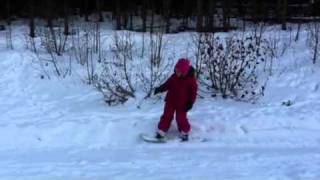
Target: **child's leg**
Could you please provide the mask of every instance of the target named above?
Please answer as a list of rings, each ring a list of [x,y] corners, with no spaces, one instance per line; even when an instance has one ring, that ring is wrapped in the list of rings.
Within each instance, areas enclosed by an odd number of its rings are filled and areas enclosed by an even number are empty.
[[[165,106],[163,115],[162,115],[159,123],[158,124],[158,128],[160,134],[161,132],[163,136],[169,129],[174,115],[174,111],[175,111],[174,107],[168,103],[166,103]]]
[[[187,116],[187,112],[186,112],[183,110],[177,110],[176,115],[176,119],[178,127],[179,132],[183,135],[187,135],[189,132],[191,128],[190,123],[188,121]]]

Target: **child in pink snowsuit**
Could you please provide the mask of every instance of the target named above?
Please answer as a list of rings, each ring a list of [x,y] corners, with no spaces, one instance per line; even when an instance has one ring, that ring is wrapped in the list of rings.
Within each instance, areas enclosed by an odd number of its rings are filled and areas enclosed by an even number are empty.
[[[158,131],[156,135],[156,139],[161,139],[165,138],[165,134],[169,129],[175,113],[176,117],[176,121],[178,126],[178,129],[181,135],[180,137],[182,141],[188,141],[188,135],[191,128],[187,118],[187,113],[193,106],[196,100],[198,87],[197,82],[195,75],[195,71],[191,64],[190,60],[186,59],[179,59],[175,67],[175,73],[163,84],[155,89],[155,94],[162,92],[168,91],[165,99],[165,103],[164,112],[158,124]]]

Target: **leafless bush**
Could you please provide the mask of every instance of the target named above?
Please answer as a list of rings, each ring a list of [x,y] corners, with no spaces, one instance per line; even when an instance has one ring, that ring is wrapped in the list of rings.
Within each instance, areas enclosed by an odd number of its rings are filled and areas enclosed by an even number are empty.
[[[69,59],[65,56],[61,55],[61,56],[58,55],[54,52],[53,51],[46,53],[42,53],[36,52],[34,53],[37,61],[36,62],[39,66],[41,71],[50,79],[52,75],[56,75],[54,76],[65,78],[66,76],[71,74],[71,70],[72,66],[71,61],[72,60],[70,56]]]
[[[201,73],[202,75],[203,66],[203,62],[205,58],[202,57],[203,45],[206,34],[200,33],[198,33],[193,35],[193,41],[195,50],[195,57],[196,61],[195,65],[196,75],[198,78]],[[213,37],[213,34],[212,35]]]
[[[101,52],[101,44],[100,27],[99,23],[85,23],[80,26],[79,25],[75,31],[76,31],[74,36],[72,36],[72,48],[71,46],[73,56],[76,61],[83,66],[85,66],[86,70],[88,83],[91,84],[96,80],[97,76],[96,71],[96,67],[95,69],[96,64],[100,62],[102,57]]]
[[[66,49],[67,42],[68,40],[68,36],[65,35],[64,32],[63,28],[59,26],[60,27],[44,27],[40,28],[38,33],[40,37],[42,47],[50,54],[53,52],[57,54],[59,56],[63,55],[62,54]]]
[[[90,34],[85,34],[81,37],[78,37],[76,41],[78,41],[79,42],[75,43],[72,49],[73,49],[73,54],[76,60],[82,65],[86,67],[87,77],[88,83],[90,84],[94,81],[95,77],[95,62],[94,57],[95,59],[94,50],[92,44],[90,44],[89,35]]]
[[[130,97],[135,97],[135,84],[137,81],[137,76],[134,70],[135,66],[134,57],[134,41],[132,40],[132,36],[130,32],[122,32],[120,33],[115,33],[113,37],[113,42],[111,47],[113,56],[111,61],[104,60],[102,64],[103,68],[102,73],[99,78],[96,84],[97,89],[103,93],[105,100],[109,105],[113,105],[126,102]]]
[[[269,71],[269,75],[272,75],[273,73],[273,64],[276,59],[279,58],[280,54],[279,48],[280,49],[282,49],[278,46],[280,46],[279,42],[280,38],[274,35],[270,37],[269,38],[267,41],[269,49],[270,56],[270,60],[268,61],[266,61],[264,69],[265,71]],[[282,50],[281,54],[283,55],[285,51],[286,47],[287,46],[283,46]],[[266,69],[269,68],[269,70]],[[283,45],[283,43],[281,44]],[[267,66],[268,65],[270,66]]]
[[[141,80],[143,89],[146,94],[145,98],[149,98],[152,94],[154,88],[164,81],[167,78],[169,67],[173,66],[172,65],[172,59],[165,57],[163,48],[164,46],[163,34],[162,33],[158,33],[156,34],[152,34],[150,35],[149,50],[148,50],[150,53],[147,61],[145,62],[141,62],[143,63],[140,67],[145,69],[140,69],[139,79]],[[147,64],[147,66],[144,65]]]
[[[264,37],[263,37],[265,30],[266,32],[266,27],[267,27],[265,23],[264,22],[261,22],[254,24],[253,31],[252,30],[250,37],[251,35],[256,42],[255,43],[259,45],[261,41],[262,41]]]
[[[268,58],[268,49],[266,41],[263,38],[258,40],[251,36],[247,36],[231,35],[224,40],[210,33],[206,33],[204,34],[199,34],[199,42],[198,46],[199,50],[199,63],[198,68],[202,69],[200,72],[199,77],[201,84],[214,96],[218,94],[225,98],[230,97],[239,100],[250,101],[254,101],[261,95],[263,95],[264,87],[259,81],[258,73],[260,65],[262,65]]]
[[[65,36],[61,27],[42,27],[36,32],[39,37],[40,41],[40,45],[41,46],[37,47],[37,39],[30,37],[26,39],[28,45],[34,52],[43,71],[45,71],[48,76],[52,75],[51,70],[57,77],[64,77],[71,72],[71,57],[67,61],[68,58],[62,53],[65,52],[68,38],[68,36]]]
[[[273,58],[278,58],[284,55],[287,50],[291,47],[292,43],[292,37],[290,32],[289,37],[289,39],[287,39],[286,34],[281,34],[284,32],[279,30],[275,32],[268,38],[268,41],[271,52],[272,59]]]
[[[26,35],[26,41],[27,47],[31,49],[34,53],[37,61],[35,61],[40,68],[49,79],[53,74],[59,77],[65,77],[71,74],[72,70],[72,66],[74,63],[78,63],[83,66],[86,73],[86,82],[90,84],[94,83],[97,79],[96,68],[96,64],[101,61],[102,56],[101,51],[101,45],[100,26],[95,23],[83,23],[71,27],[71,32],[68,36],[64,35],[63,28],[58,27],[54,28],[45,27],[41,28],[37,32],[38,38],[32,38]],[[40,41],[40,45],[36,44]]]
[[[145,33],[142,33],[141,38],[142,38],[141,42],[142,40],[141,51],[140,57],[141,59],[144,58],[145,54]]]
[[[25,45],[26,49],[30,49],[32,52],[37,53],[37,45],[36,38],[33,38],[28,35],[28,33],[25,33],[24,36],[25,41]]]
[[[317,61],[319,57],[320,53],[320,22],[313,22],[308,24],[308,38],[307,43],[310,48],[310,50],[312,54],[313,58],[312,59],[314,65]]]
[[[273,66],[274,60],[275,60],[284,55],[284,54],[291,46],[292,40],[291,31],[290,29],[290,33],[289,40],[284,36],[283,31],[278,30],[274,32],[271,36],[267,37],[266,37],[265,33],[267,28],[267,25],[263,22],[259,22],[261,23],[254,24],[254,26],[253,30],[250,34],[253,38],[255,42],[253,43],[259,45],[260,47],[260,43],[264,43],[263,45],[264,47],[268,47],[268,54],[270,55],[267,61],[265,61],[264,66],[264,71],[269,73],[269,75],[272,75],[273,71]]]

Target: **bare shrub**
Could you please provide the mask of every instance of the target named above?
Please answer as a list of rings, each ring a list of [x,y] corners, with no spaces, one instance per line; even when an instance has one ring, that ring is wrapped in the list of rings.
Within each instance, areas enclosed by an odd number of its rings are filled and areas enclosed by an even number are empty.
[[[86,72],[87,76],[87,82],[90,84],[95,83],[93,82],[97,80],[96,65],[97,63],[101,62],[102,55],[101,54],[101,45],[100,26],[98,22],[96,23],[87,22],[83,24],[76,27],[78,28],[74,28],[74,35],[73,35],[71,40],[72,44],[71,46],[73,58],[81,65],[85,67]]]
[[[141,69],[139,75],[139,79],[141,80],[142,86],[143,89],[146,94],[145,98],[149,98],[152,94],[153,91],[155,87],[159,86],[168,76],[168,72],[173,62],[171,58],[165,57],[164,48],[165,44],[162,33],[159,33],[155,34],[151,34],[150,37],[149,48],[148,50],[150,54],[146,62],[142,62],[141,66],[140,67],[144,69]]]
[[[59,27],[44,27],[40,28],[38,33],[40,37],[41,41],[41,45],[49,54],[53,52],[57,54],[59,56],[61,56],[63,52],[65,52],[68,39],[68,36],[65,35],[62,27],[58,26]]]
[[[37,45],[36,38],[33,38],[28,35],[30,34],[25,33],[24,36],[25,41],[25,45],[26,49],[28,49],[35,53],[37,53],[37,48],[38,50]]]
[[[312,61],[314,65],[317,61],[319,57],[320,53],[320,22],[312,22],[308,24],[308,36],[307,43],[310,48],[310,50],[312,54]]]
[[[62,55],[58,55],[54,52],[53,51],[46,53],[41,53],[38,51],[34,53],[37,60],[36,62],[37,62],[41,69],[43,73],[45,73],[49,79],[50,79],[52,75],[56,75],[55,76],[64,78],[68,75],[71,75],[72,65],[72,60],[71,56]]]
[[[292,37],[290,32],[289,37],[289,39],[287,38],[282,30],[276,30],[276,31],[272,33],[272,34],[268,39],[269,46],[271,51],[271,54],[272,58],[278,58],[284,55],[289,48],[291,47],[292,43]]]
[[[265,23],[263,22],[258,22],[260,23],[255,23],[253,27],[253,31],[252,31],[250,36],[252,36],[256,42],[255,43],[259,45],[263,39],[264,33],[266,31],[266,27],[267,27]]]
[[[135,84],[137,81],[137,76],[134,71],[135,67],[134,56],[134,42],[132,36],[130,32],[122,32],[118,33],[115,33],[113,37],[113,41],[111,46],[112,60],[104,60],[102,63],[102,73],[96,83],[97,89],[103,93],[105,100],[109,105],[113,105],[123,103],[129,99],[130,97],[135,98],[135,91],[136,87]]]
[[[264,87],[259,81],[258,73],[260,65],[262,65],[268,58],[268,49],[266,41],[262,39],[257,40],[255,37],[249,36],[240,36],[235,34],[223,39],[211,33],[205,33],[203,34],[199,34],[199,62],[202,63],[198,65],[202,70],[199,75],[200,82],[213,96],[220,95],[224,98],[233,98],[239,100],[250,101],[254,101],[261,95],[263,95]]]

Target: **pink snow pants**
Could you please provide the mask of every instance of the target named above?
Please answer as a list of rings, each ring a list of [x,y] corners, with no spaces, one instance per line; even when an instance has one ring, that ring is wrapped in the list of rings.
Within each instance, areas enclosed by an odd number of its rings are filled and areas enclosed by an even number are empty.
[[[172,121],[174,117],[174,112],[176,115],[176,120],[179,132],[182,134],[188,134],[191,128],[187,118],[187,112],[183,109],[179,108],[175,108],[174,106],[169,103],[165,103],[165,106],[163,115],[162,115],[159,123],[158,124],[158,130],[163,131],[161,132],[166,133],[169,129]]]

